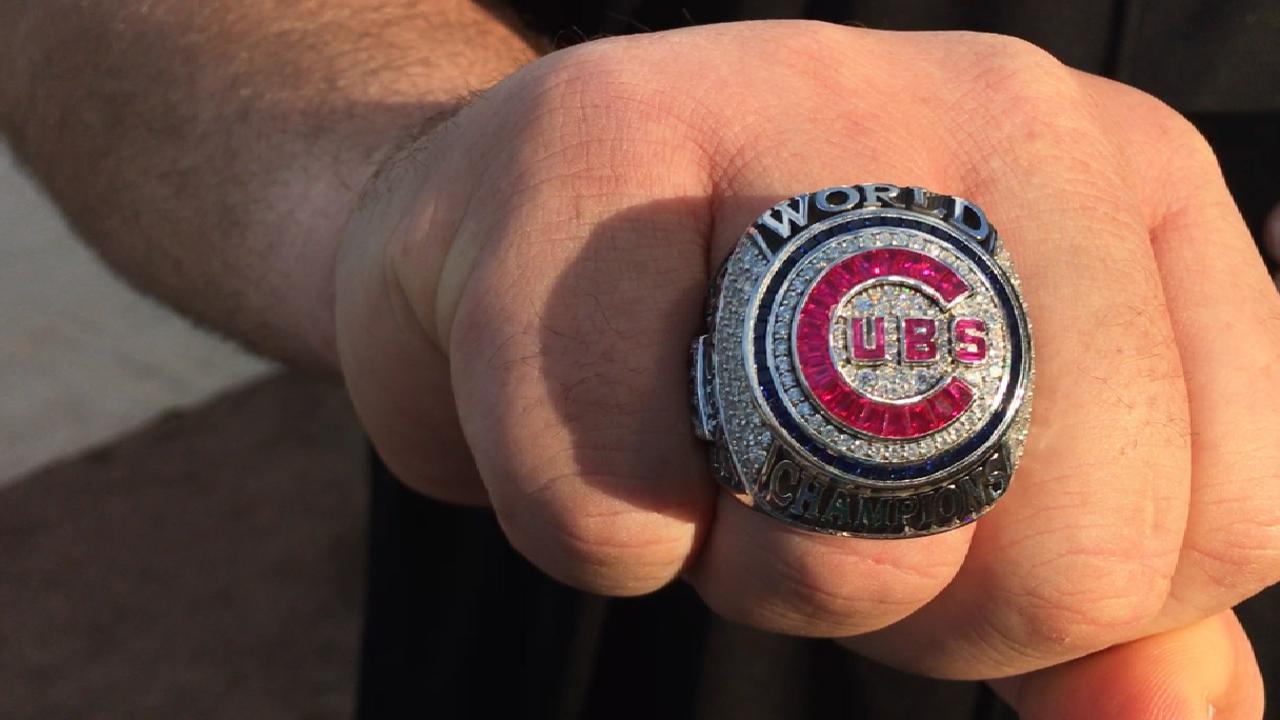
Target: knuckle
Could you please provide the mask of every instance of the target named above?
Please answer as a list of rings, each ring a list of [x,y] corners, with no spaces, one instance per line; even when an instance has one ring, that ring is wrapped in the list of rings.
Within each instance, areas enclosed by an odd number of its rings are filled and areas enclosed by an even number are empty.
[[[543,437],[544,452],[525,454],[526,460],[538,454],[538,461],[507,464],[486,476],[495,511],[512,544],[545,572],[572,586],[605,595],[630,596],[654,591],[672,580],[694,552],[699,509],[698,498],[672,497],[664,504],[661,498],[642,494],[648,471],[638,468],[632,473],[584,466],[581,448]]]
[[[1116,104],[1116,111],[1127,114],[1135,120],[1134,125],[1143,129],[1139,147],[1143,154],[1142,163],[1155,169],[1152,175],[1171,188],[1176,186],[1189,197],[1202,193],[1208,183],[1221,183],[1221,173],[1216,155],[1205,137],[1191,121],[1160,99],[1139,89],[1123,85],[1113,84],[1108,86],[1109,95]]]
[[[773,535],[754,537],[753,547],[745,549],[764,564],[763,579],[745,593],[741,582],[731,584],[735,590],[726,593],[724,586],[702,594],[720,615],[769,631],[813,637],[845,637],[880,629],[911,614],[938,595],[957,572],[963,550],[920,554],[893,551],[876,552],[863,549],[851,553],[847,547],[819,538],[804,538],[798,542],[780,541]]]
[[[1248,497],[1217,501],[1214,514],[1231,520],[1217,523],[1211,528],[1198,529],[1196,535],[1199,541],[1192,540],[1186,548],[1193,556],[1197,568],[1211,583],[1229,596],[1232,602],[1242,599],[1280,580],[1280,506],[1272,502],[1259,502],[1259,498]],[[1280,475],[1271,473],[1263,476],[1242,476],[1238,482],[1241,487],[1280,488]]]
[[[1023,578],[1023,586],[1017,589],[1005,587],[997,603],[1010,606],[1011,612],[993,614],[992,629],[1002,645],[1019,657],[1053,662],[1091,652],[1131,637],[1159,613],[1168,595],[1172,574],[1163,560],[1156,562],[1148,555],[1131,550],[1101,549],[1088,552],[1076,549],[1043,563],[1034,569],[1035,578]]]
[[[806,637],[837,637],[857,634],[873,628],[867,627],[864,615],[867,609],[866,604],[838,589],[807,576],[797,578],[779,578],[779,587],[752,602],[745,602],[740,598],[704,594],[704,598],[717,614],[730,620],[767,631]]]
[[[1168,140],[1164,145],[1166,153],[1165,158],[1170,178],[1183,182],[1198,193],[1207,188],[1211,188],[1223,182],[1220,166],[1216,154],[1204,136],[1189,121],[1179,115],[1176,122],[1169,122],[1173,127],[1167,131]]]
[[[1209,181],[1220,182],[1221,175],[1217,158],[1208,141],[1190,120],[1160,100],[1140,91],[1135,91],[1137,110],[1143,119],[1150,144],[1162,152],[1160,159],[1166,170],[1165,177],[1174,182],[1187,184],[1198,192]]]
[[[525,501],[524,506],[512,513],[499,512],[504,528],[515,545],[545,571],[563,582],[588,591],[613,596],[634,596],[654,591],[674,579],[692,551],[694,531],[691,524],[671,520],[669,516],[646,509],[625,507],[610,498],[594,497],[580,488],[552,490],[560,482],[554,482],[538,493],[549,497],[536,502]],[[593,479],[576,476],[567,480],[573,485],[590,484]],[[570,492],[572,497],[560,497]]]
[[[679,76],[655,69],[668,67],[673,59],[660,56],[649,43],[631,38],[612,38],[580,45],[552,56],[532,87],[539,105],[549,111],[541,118],[554,124],[553,131],[573,136],[592,139],[626,139],[655,138],[685,127],[693,120],[690,105],[684,96],[685,80]]]
[[[944,111],[939,120],[948,124],[952,140],[946,147],[952,158],[949,172],[977,187],[997,178],[1021,179],[1023,173],[1043,173],[1045,165],[1089,179],[1097,173],[1093,161],[1100,134],[1081,99],[1082,92],[1074,72],[1047,52],[1023,40],[994,34],[956,33],[941,60],[950,64],[944,69],[952,80],[937,89]],[[997,164],[991,161],[992,153],[1004,159]]]
[[[664,54],[652,43],[636,38],[613,38],[586,43],[547,57],[526,84],[528,114],[508,119],[528,142],[522,143],[534,167],[555,168],[554,175],[583,183],[570,193],[591,197],[621,181],[665,182],[676,183],[700,177],[708,148],[714,145],[719,126],[702,105],[695,78],[670,71],[685,50],[677,47]]]
[[[1188,159],[1199,164],[1216,168],[1217,162],[1211,147],[1203,135],[1190,120],[1159,99],[1136,89],[1133,95],[1140,99],[1145,125],[1159,142],[1170,150],[1171,154],[1184,156]]]
[[[810,635],[839,636],[855,634],[877,629],[909,614],[937,595],[955,573],[954,563],[937,564],[913,563],[909,565],[886,563],[870,567],[866,558],[830,558],[811,553],[793,562],[780,564],[783,599],[792,614],[803,621]],[[865,582],[849,583],[846,578],[860,576]]]
[[[972,54],[978,76],[986,81],[985,85],[990,88],[1001,90],[1006,98],[1041,97],[1048,91],[1058,89],[1071,78],[1070,70],[1050,53],[1027,41],[1013,37],[1001,35],[976,33],[965,35],[973,43]]]
[[[811,20],[790,20],[782,22],[773,22],[762,25],[761,35],[753,44],[764,48],[771,60],[793,66],[813,69],[828,68],[833,57],[847,56],[851,40],[856,40],[859,31],[848,26],[827,22]]]
[[[625,95],[627,90],[640,79],[634,71],[637,60],[634,45],[625,40],[611,39],[578,45],[552,57],[540,78],[541,82],[537,89],[555,99],[580,103],[594,96],[609,97],[615,95]]]

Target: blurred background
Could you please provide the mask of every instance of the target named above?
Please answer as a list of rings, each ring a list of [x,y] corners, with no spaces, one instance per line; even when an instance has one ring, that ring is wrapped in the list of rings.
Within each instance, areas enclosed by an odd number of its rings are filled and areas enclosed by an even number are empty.
[[[0,719],[111,717],[346,718],[352,713],[363,577],[366,463],[361,436],[338,386],[285,373],[198,328],[121,284],[71,233],[56,211],[6,154],[0,157],[0,518]]]

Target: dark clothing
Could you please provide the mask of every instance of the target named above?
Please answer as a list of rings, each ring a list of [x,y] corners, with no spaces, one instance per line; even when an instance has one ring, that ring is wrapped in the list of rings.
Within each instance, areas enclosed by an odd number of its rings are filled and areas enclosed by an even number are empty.
[[[596,37],[747,19],[807,18],[889,30],[971,30],[1018,36],[1042,47],[1067,64],[1092,73],[1109,76],[1152,93],[1183,112],[1276,112],[1280,110],[1280,6],[1276,0],[1072,0],[1068,3],[1013,0],[753,0],[507,0],[527,24],[562,46]]]
[[[980,684],[931,681],[888,670],[822,641],[787,638],[750,630],[713,617],[682,582],[642,599],[605,599],[572,590],[547,578],[510,548],[489,511],[457,508],[422,498],[401,485],[375,460],[370,525],[370,563],[359,714],[363,720],[392,717],[617,718],[771,718],[985,720],[1015,717]],[[742,19],[805,17],[890,29],[968,29],[1016,35],[1042,46],[1070,65],[1137,85],[1192,116],[1218,151],[1228,182],[1256,236],[1266,211],[1280,196],[1280,0],[1193,1],[1077,0],[1067,3],[1035,3],[1016,0],[862,2],[855,0],[511,0],[526,23],[564,46],[596,37]],[[1247,602],[1240,610],[1268,678],[1280,675],[1280,652],[1264,639],[1276,635],[1275,593]]]
[[[372,497],[369,579],[359,701],[359,718],[606,718],[610,720],[765,719],[884,720],[1014,720],[982,684],[938,682],[886,669],[827,642],[772,635],[729,623],[710,614],[689,587],[679,582],[643,598],[607,599],[572,590],[546,577],[509,547],[490,511],[453,507],[421,497],[398,482],[375,459]]]

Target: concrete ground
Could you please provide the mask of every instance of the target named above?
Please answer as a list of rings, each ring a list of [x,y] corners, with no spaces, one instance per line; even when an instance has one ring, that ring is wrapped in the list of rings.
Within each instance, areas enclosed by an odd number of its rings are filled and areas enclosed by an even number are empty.
[[[173,413],[91,452],[50,466],[0,490],[0,719],[53,720],[63,718],[335,720],[352,716],[363,583],[366,476],[362,438],[339,387],[286,375],[253,383],[194,410]]]

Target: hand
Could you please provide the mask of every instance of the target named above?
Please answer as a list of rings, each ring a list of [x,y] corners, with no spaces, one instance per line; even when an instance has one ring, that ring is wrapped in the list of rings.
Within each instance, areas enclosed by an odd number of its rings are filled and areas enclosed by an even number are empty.
[[[500,83],[378,177],[347,232],[337,276],[337,332],[343,371],[358,410],[382,456],[404,481],[435,497],[492,505],[514,546],[557,579],[601,593],[638,595],[684,575],[715,611],[778,632],[847,638],[849,647],[897,666],[945,678],[990,678],[1026,673],[1214,616],[1280,578],[1280,449],[1274,442],[1280,381],[1280,304],[1203,140],[1174,112],[1134,89],[1069,70],[1026,43],[994,36],[953,33],[881,33],[815,23],[772,22],[717,26],[594,42],[545,57]],[[976,525],[929,538],[889,541],[821,537],[790,529],[717,492],[688,423],[686,348],[698,328],[708,278],[753,218],[778,199],[830,185],[872,181],[921,186],[978,202],[999,229],[1019,270],[1037,342],[1037,389],[1030,441],[1010,494]]]

